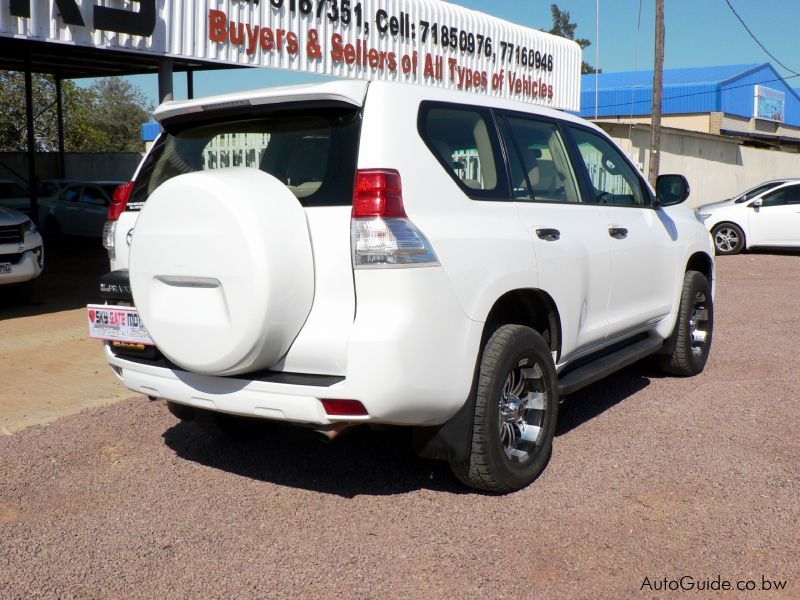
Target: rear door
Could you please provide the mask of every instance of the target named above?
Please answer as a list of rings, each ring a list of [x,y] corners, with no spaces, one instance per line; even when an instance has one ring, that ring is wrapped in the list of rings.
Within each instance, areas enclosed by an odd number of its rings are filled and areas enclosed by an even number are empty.
[[[63,189],[56,200],[53,204],[52,212],[57,220],[61,233],[68,235],[83,235],[80,225],[79,210],[79,202],[83,188],[83,184],[72,184]]]
[[[751,245],[767,245],[796,246],[800,245],[800,184],[792,184],[777,189],[762,196],[762,207],[748,207],[748,226]]]
[[[577,159],[587,193],[595,203],[601,219],[601,230],[611,248],[611,272],[608,302],[609,338],[624,336],[661,319],[671,311],[677,277],[678,254],[677,229],[665,212],[653,209],[651,196],[641,176],[613,143],[597,132],[585,127],[570,125],[569,130],[576,149]]]
[[[602,343],[607,333],[607,304],[611,274],[610,246],[608,236],[604,233],[597,207],[583,201],[574,171],[569,160],[562,132],[557,121],[518,113],[500,113],[498,117],[507,150],[513,194],[521,220],[534,246],[540,288],[550,294],[559,309],[562,328],[562,361],[579,351]]]

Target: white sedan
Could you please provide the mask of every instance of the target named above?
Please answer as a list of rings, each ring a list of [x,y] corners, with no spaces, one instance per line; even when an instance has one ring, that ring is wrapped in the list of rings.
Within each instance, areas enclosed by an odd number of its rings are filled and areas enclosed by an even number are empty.
[[[96,182],[79,182],[66,185],[55,197],[43,199],[40,205],[39,219],[46,237],[53,238],[62,235],[101,238],[109,206],[116,187],[123,182],[115,181],[98,181]]]
[[[800,247],[800,181],[794,180],[772,187],[747,201],[738,203],[726,202],[698,207],[696,212],[697,216],[711,232],[717,254],[726,255],[739,253],[743,250],[758,246],[777,247]]]

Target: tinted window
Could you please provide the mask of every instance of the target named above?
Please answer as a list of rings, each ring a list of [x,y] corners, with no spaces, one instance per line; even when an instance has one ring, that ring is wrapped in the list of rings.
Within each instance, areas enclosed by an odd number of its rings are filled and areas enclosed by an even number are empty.
[[[508,134],[512,137],[507,145],[513,148],[516,160],[521,162],[522,173],[512,165],[512,188],[516,190],[526,181],[534,200],[552,202],[579,202],[580,198],[574,174],[570,165],[561,135],[556,124],[525,117],[507,117]]]
[[[61,194],[61,200],[67,202],[77,202],[80,196],[81,186],[70,186],[65,188]]]
[[[423,107],[420,122],[421,133],[429,148],[447,171],[472,198],[500,198],[507,199],[508,195],[504,174],[505,171],[491,114],[487,111],[471,107],[428,105]]]
[[[646,196],[640,180],[635,171],[616,148],[606,139],[602,136],[586,130],[572,127],[571,131],[576,143],[593,187],[594,200],[600,204],[627,206],[647,206]]]
[[[131,202],[139,206],[160,185],[175,176],[198,171],[230,167],[246,167],[259,169],[274,176],[289,188],[304,206],[337,205],[351,205],[356,165],[360,112],[349,109],[321,109],[312,111],[291,111],[255,118],[239,118],[177,129],[167,124],[166,130],[144,164],[137,179]]]
[[[107,204],[105,196],[101,189],[91,186],[85,186],[79,202],[100,206],[104,206]]]
[[[800,186],[788,186],[775,191],[763,197],[762,202],[762,206],[776,206],[788,204],[800,204]]]
[[[744,194],[735,200],[735,203],[742,203],[755,198],[765,192],[779,185],[779,182],[774,182],[772,183],[764,184],[744,193]]]

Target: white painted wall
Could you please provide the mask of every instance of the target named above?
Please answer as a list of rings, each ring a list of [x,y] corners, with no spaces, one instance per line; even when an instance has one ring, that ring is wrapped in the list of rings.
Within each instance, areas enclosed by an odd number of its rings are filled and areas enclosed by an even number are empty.
[[[768,180],[784,177],[800,177],[800,153],[761,149],[740,145],[738,141],[722,137],[677,130],[662,130],[662,150],[660,168],[660,173],[679,173],[685,175],[691,186],[692,192],[686,204],[693,207],[728,198]],[[622,124],[602,124],[604,128],[645,174],[649,165],[650,127],[632,126]]]

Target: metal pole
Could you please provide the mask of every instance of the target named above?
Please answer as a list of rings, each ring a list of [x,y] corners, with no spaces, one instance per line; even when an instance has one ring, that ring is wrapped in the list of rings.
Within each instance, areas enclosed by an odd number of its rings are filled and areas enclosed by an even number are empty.
[[[192,69],[188,69],[186,73],[187,79],[187,99],[194,99],[194,80],[193,76],[194,72]]]
[[[650,152],[649,177],[650,184],[655,188],[660,166],[661,119],[662,115],[663,89],[663,74],[665,35],[664,14],[664,0],[656,0],[655,57],[653,85],[652,126],[651,148]]]
[[[63,104],[61,78],[57,75],[55,79],[57,108],[58,140],[59,164],[59,177],[63,179],[66,178],[65,159],[64,128]]]
[[[25,63],[25,89],[26,111],[27,144],[29,173],[28,178],[28,185],[30,196],[30,215],[32,220],[38,225],[38,200],[36,174],[36,149],[33,110],[33,91],[30,60],[26,58]]]
[[[600,72],[599,63],[600,35],[600,0],[596,0],[596,40],[595,63],[595,120],[597,120],[599,115],[599,70]]]
[[[162,103],[173,99],[173,58],[163,58],[159,63],[158,77],[159,97],[159,102]]]

